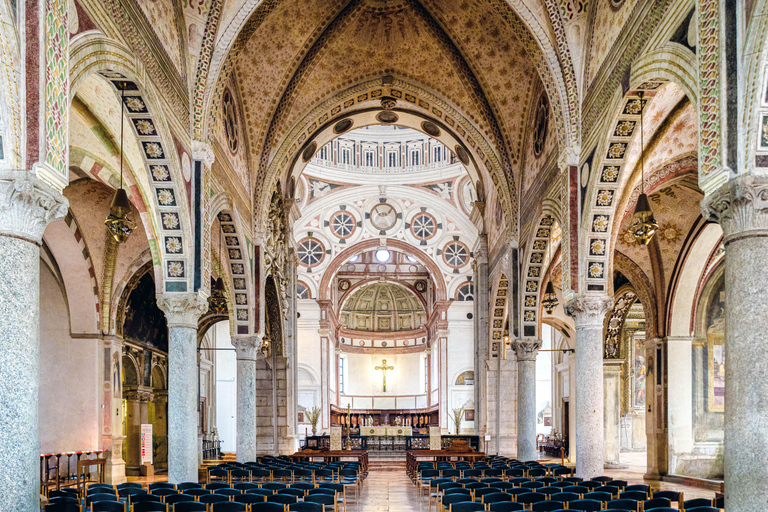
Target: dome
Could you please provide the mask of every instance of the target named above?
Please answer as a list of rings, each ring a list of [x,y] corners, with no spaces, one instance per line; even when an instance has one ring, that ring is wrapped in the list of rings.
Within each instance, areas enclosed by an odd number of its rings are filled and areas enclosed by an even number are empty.
[[[392,283],[382,282],[377,282],[361,287],[353,292],[345,302],[341,310],[340,319],[341,324],[350,330],[369,332],[393,332],[414,330],[427,323],[427,315],[421,300],[411,291],[401,286]]]

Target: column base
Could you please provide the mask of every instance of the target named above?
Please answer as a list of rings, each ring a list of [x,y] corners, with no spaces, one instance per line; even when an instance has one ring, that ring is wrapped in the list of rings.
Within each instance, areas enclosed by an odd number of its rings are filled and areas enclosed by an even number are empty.
[[[113,485],[118,485],[127,481],[126,474],[126,466],[124,461],[109,461],[109,459],[105,465],[105,483]]]

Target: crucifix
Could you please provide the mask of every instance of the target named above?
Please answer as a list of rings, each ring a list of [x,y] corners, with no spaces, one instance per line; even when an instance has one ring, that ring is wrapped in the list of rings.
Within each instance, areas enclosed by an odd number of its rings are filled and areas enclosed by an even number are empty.
[[[382,372],[383,384],[383,392],[387,392],[386,385],[386,371],[388,370],[392,370],[395,368],[392,366],[388,366],[386,363],[386,359],[382,359],[382,364],[381,366],[377,366],[376,365],[375,370],[381,370]]]

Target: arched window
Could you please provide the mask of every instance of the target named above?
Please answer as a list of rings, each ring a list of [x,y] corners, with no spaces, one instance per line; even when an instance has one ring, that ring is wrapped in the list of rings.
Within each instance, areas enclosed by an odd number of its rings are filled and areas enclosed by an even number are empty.
[[[468,282],[458,287],[456,294],[456,301],[474,301],[474,287],[472,282]]]

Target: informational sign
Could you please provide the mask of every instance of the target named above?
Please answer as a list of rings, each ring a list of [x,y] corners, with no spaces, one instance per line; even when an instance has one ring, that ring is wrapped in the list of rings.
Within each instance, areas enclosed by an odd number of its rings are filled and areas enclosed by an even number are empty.
[[[141,424],[141,441],[140,445],[141,449],[141,463],[142,465],[146,463],[153,464],[153,424]]]

